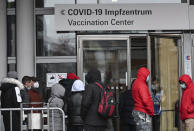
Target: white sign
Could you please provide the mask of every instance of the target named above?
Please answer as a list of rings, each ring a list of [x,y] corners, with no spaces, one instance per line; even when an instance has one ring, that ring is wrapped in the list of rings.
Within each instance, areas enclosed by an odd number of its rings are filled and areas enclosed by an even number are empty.
[[[185,56],[185,74],[188,74],[192,79],[191,66],[191,56]]]
[[[47,82],[46,80],[47,84],[47,87],[51,87],[55,84],[57,83],[62,79],[67,78],[67,73],[47,73],[46,76]]]
[[[188,4],[163,4],[158,4],[97,4],[82,4],[78,5],[72,4],[64,4],[56,5],[55,10],[55,15],[56,31],[71,31],[94,30],[178,30],[182,30],[189,29],[189,17],[188,8],[189,8]]]

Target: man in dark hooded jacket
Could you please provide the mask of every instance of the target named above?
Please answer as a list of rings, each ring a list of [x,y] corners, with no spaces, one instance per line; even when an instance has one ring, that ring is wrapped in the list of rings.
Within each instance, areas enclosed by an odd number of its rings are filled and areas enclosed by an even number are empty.
[[[20,104],[22,101],[21,95],[20,92],[21,89],[25,89],[24,88],[23,84],[19,81],[13,78],[3,78],[1,82],[2,86],[1,84],[0,90],[2,91],[1,98],[1,107],[4,108],[20,108]],[[20,131],[20,111],[13,111],[12,114],[12,120],[10,123],[10,112],[8,111],[4,111],[2,112],[4,125],[5,127],[5,131],[9,131],[11,130],[11,126],[13,131]],[[12,121],[12,126],[11,124]]]
[[[84,121],[84,131],[104,131],[106,127],[107,123],[107,121],[98,114],[98,106],[100,99],[101,92],[101,88],[100,88],[94,83],[97,82],[101,83],[101,76],[100,71],[97,70],[97,69],[93,69],[89,71],[86,76],[86,80],[88,84],[89,85],[86,85],[82,100],[82,106],[81,110],[82,114],[82,117]]]
[[[153,101],[146,82],[148,82],[150,73],[148,69],[144,67],[143,67],[139,69],[137,73],[137,78],[134,82],[132,86],[132,95],[134,102],[133,116],[137,126],[136,125],[136,130],[139,131],[150,131],[151,129],[151,124],[152,118],[151,118],[154,114],[154,108]]]
[[[183,124],[182,128],[183,126],[183,131],[194,131],[194,86],[192,80],[189,75],[183,74],[185,75],[183,75],[179,78],[179,82],[180,86],[181,87],[183,92],[182,95],[180,109],[180,116]]]

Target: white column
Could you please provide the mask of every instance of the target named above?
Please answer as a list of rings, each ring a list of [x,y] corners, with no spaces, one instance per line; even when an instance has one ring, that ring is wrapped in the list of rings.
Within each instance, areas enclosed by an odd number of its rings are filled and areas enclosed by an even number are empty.
[[[191,67],[192,63],[191,64],[192,56],[192,41],[191,34],[189,33],[184,33],[183,37],[184,35],[184,47],[183,49],[184,53],[183,51],[184,57],[184,61],[183,59],[184,65],[184,74],[186,74],[190,75],[191,79],[192,77],[192,65]]]
[[[16,5],[16,30],[17,48],[17,67],[18,77],[20,81],[24,75],[28,75],[30,76],[34,75],[34,68],[35,64],[34,57],[34,34],[34,13],[33,9],[34,5],[33,0],[17,0]]]
[[[0,80],[4,77],[6,77],[7,73],[7,25],[6,10],[6,0],[0,0]]]

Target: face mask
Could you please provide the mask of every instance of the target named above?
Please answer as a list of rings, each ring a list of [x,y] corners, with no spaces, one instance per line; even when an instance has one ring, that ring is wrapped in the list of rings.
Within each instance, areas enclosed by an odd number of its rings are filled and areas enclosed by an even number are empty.
[[[29,90],[31,89],[31,86],[30,86],[26,89]]]
[[[182,83],[184,84],[180,84],[180,86],[183,90],[184,89],[186,88],[186,84]]]
[[[147,76],[146,82],[150,81],[149,80],[149,76]]]
[[[39,83],[37,82],[35,82],[33,87],[35,88],[39,88]]]

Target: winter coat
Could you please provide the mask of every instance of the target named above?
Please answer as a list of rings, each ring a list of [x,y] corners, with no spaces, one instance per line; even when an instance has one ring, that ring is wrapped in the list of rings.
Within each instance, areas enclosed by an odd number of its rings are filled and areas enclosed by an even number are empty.
[[[31,105],[30,103],[30,107],[42,107],[43,106],[42,101],[43,103],[42,98],[40,94],[36,88],[32,87],[28,92],[29,93],[30,101]],[[39,111],[32,111],[35,112],[41,112]]]
[[[69,98],[71,93],[71,89],[73,84],[75,80],[76,79],[63,79],[58,82],[65,88],[65,93],[63,99],[64,105],[63,109],[66,115],[67,113],[67,98]]]
[[[82,81],[81,80],[77,80],[73,83],[72,87],[70,97],[68,97],[68,101],[67,105],[68,111],[67,109],[68,115],[68,119],[71,125],[83,125],[83,121],[81,117],[81,105],[84,88],[84,85]]]
[[[186,89],[183,92],[181,100],[180,110],[180,114],[181,120],[189,119],[190,118],[194,118],[194,86],[192,80],[189,75],[182,75],[179,79],[179,81],[183,81],[186,85]]]
[[[97,81],[99,82],[101,79],[101,75],[99,71],[97,70],[90,70],[86,76],[86,80],[89,84],[85,86],[85,90],[83,96],[82,103],[82,107],[81,111],[83,120],[84,120],[84,124],[94,126],[105,126],[107,125],[107,121],[101,117],[98,113],[98,106],[100,99],[101,92],[101,88],[100,88],[94,83]]]
[[[0,90],[2,91],[1,96],[1,107],[4,108],[20,108],[20,103],[22,102],[21,93],[20,95],[20,90],[24,89],[24,88],[23,84],[19,81],[15,79],[11,78],[4,78],[3,80],[2,78]],[[20,131],[20,111],[13,111],[12,114],[12,129],[15,131]],[[10,131],[10,126],[11,128],[10,121],[10,112],[7,111],[3,111],[2,113],[4,121],[5,129],[5,131]]]
[[[134,119],[132,115],[133,108],[134,106],[134,102],[132,96],[132,91],[130,90],[125,91],[124,93],[122,93],[120,97],[119,108],[120,119],[121,119],[123,124],[126,124],[135,125],[135,123]]]
[[[22,100],[23,106],[23,107],[27,108],[31,107],[29,106],[30,102],[30,96],[28,92],[29,91],[25,86],[24,90],[21,90],[21,95],[23,102]],[[25,111],[26,114],[28,111]]]
[[[154,108],[153,101],[151,95],[149,91],[149,89],[146,83],[146,80],[149,74],[150,73],[148,69],[144,67],[143,67],[139,69],[137,74],[137,78],[134,82],[132,86],[132,95],[134,102],[134,110],[138,111],[143,112],[151,116],[155,115],[154,114]]]
[[[65,91],[65,89],[62,85],[57,83],[58,84],[53,85],[51,88],[51,96],[48,101],[50,107],[57,107],[62,109],[62,108],[64,105],[63,99]],[[61,122],[63,122],[62,115],[61,111],[57,110],[53,110],[50,112],[49,118],[50,126],[50,130],[52,130],[53,126],[54,123],[54,131],[57,131],[62,130],[62,125],[65,124]],[[53,122],[52,120],[52,116],[54,120]],[[54,116],[51,115],[54,114]],[[53,111],[53,114],[52,112]]]

